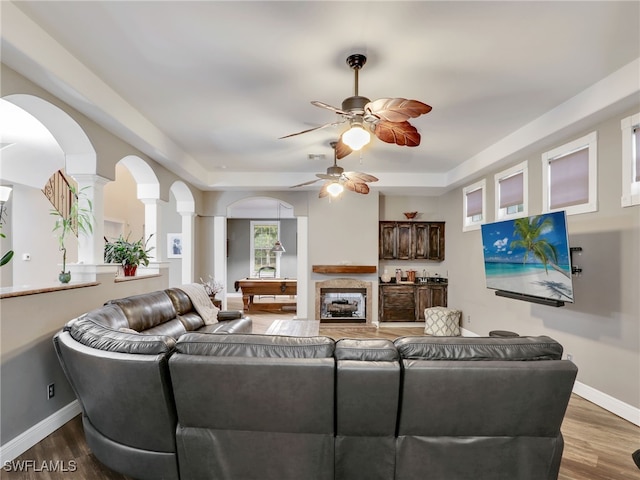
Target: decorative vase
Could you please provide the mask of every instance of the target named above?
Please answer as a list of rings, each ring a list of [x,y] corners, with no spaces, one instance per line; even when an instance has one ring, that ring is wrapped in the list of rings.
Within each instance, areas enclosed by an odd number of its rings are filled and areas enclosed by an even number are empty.
[[[130,276],[134,276],[136,275],[137,265],[130,265],[126,264],[128,265],[123,265],[124,277]]]
[[[68,270],[68,272],[61,272],[58,277],[60,282],[64,284],[69,283],[71,278],[71,274]]]

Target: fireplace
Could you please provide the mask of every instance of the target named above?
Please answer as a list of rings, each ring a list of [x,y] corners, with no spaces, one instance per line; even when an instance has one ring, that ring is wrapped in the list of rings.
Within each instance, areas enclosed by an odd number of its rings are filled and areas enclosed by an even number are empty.
[[[371,282],[364,282],[347,278],[340,278],[316,283],[316,317],[321,323],[342,324],[359,324],[363,325],[371,323]]]

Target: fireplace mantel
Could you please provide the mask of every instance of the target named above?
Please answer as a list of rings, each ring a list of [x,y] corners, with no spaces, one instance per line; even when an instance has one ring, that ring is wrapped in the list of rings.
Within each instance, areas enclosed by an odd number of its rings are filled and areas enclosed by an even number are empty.
[[[377,272],[377,266],[373,265],[313,265],[311,270],[315,273],[330,274],[371,274]]]

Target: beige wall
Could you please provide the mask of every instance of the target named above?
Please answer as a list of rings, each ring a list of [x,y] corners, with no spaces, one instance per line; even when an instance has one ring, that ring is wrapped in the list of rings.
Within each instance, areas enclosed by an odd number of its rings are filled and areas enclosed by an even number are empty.
[[[639,268],[640,264],[640,206],[624,208],[620,207],[621,189],[621,139],[620,120],[636,111],[631,111],[584,130],[582,134],[564,139],[525,157],[515,160],[513,165],[527,159],[529,171],[530,215],[541,213],[542,205],[541,181],[542,175],[541,153],[595,130],[598,130],[598,182],[599,208],[597,212],[567,217],[570,245],[585,249],[573,261],[583,269],[582,275],[573,279],[576,303],[557,308],[497,297],[485,287],[481,231],[462,232],[462,190],[458,188],[440,197],[440,210],[447,222],[446,246],[449,275],[449,306],[463,310],[464,327],[481,336],[494,329],[512,330],[524,335],[548,335],[561,342],[579,368],[578,381],[636,408],[640,407],[640,292]],[[487,205],[489,222],[494,220],[494,176],[500,169],[472,180],[470,184],[484,177],[487,181]]]

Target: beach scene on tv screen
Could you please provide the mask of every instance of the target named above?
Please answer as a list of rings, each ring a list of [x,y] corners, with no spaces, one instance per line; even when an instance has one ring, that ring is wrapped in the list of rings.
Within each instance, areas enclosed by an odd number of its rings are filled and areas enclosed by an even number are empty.
[[[571,302],[574,302],[568,239],[564,211],[482,225],[482,236],[487,288]]]

